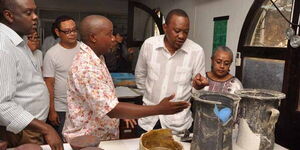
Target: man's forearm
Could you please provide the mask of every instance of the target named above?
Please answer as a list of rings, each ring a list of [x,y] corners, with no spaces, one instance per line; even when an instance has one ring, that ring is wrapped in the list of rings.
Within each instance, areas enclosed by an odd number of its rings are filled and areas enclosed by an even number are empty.
[[[147,116],[156,115],[160,114],[160,112],[157,105],[149,106],[139,105],[128,103],[119,102],[114,109],[110,111],[107,115],[112,118],[120,118],[133,119],[142,117]],[[125,112],[127,113],[124,113]]]
[[[42,134],[43,135],[47,134],[49,132],[49,128],[50,126],[44,122],[36,119],[33,119],[28,125],[25,129],[31,130]]]
[[[49,97],[50,95],[49,100],[50,100],[49,102],[50,106],[49,107],[49,111],[55,111],[54,100],[54,78],[47,77],[46,79],[45,77],[45,82],[47,86],[49,93]]]

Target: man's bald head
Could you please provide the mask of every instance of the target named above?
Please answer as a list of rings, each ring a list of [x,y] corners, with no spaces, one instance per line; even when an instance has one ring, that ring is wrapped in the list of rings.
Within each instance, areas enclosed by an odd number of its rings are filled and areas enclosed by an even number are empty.
[[[97,15],[91,15],[86,17],[81,21],[80,26],[79,33],[80,31],[81,40],[84,42],[88,42],[90,33],[91,34],[95,34],[100,31],[101,33],[101,30],[109,25],[112,25],[112,22],[110,20],[103,16]]]
[[[98,55],[102,55],[106,53],[111,49],[112,45],[114,39],[112,34],[113,30],[113,25],[111,21],[105,17],[104,16],[94,15],[93,15],[85,17],[82,21],[81,20],[79,32],[80,31],[81,40],[92,49]]]

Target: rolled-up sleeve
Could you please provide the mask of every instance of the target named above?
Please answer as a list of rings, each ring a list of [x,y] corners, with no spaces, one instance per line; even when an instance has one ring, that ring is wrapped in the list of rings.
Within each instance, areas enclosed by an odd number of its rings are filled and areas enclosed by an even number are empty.
[[[148,51],[150,50],[149,45],[150,44],[144,43],[141,48],[137,63],[135,70],[135,74],[136,82],[137,87],[142,90],[145,90],[145,85],[147,74],[147,58],[146,53],[148,49]]]
[[[195,67],[192,69],[194,70],[193,73],[193,77],[197,76],[195,75],[199,73],[201,74],[201,75],[205,77],[205,55],[203,49],[200,47],[198,48],[199,50],[196,56]]]
[[[195,63],[193,70],[193,74],[192,77],[194,78],[198,73],[202,74],[200,75],[204,77],[206,76],[205,73],[205,54],[202,48],[200,46],[199,49],[198,47],[199,51],[196,56],[196,59],[193,60],[196,60]],[[192,89],[192,93],[197,93],[202,89],[198,90],[193,87]]]
[[[34,116],[30,114],[30,113],[23,109],[24,108],[16,103],[15,104],[14,98],[16,93],[17,83],[17,65],[15,60],[9,55],[4,52],[0,52],[0,71],[1,69],[0,78],[0,124],[7,127],[7,130],[12,132],[14,133],[18,133],[26,127],[34,118]]]

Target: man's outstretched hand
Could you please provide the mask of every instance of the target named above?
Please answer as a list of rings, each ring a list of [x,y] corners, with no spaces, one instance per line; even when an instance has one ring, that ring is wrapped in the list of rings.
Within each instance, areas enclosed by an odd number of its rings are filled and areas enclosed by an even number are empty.
[[[180,112],[190,106],[190,103],[186,101],[175,102],[171,102],[171,101],[175,96],[175,94],[170,95],[172,96],[166,97],[156,106],[158,106],[161,113],[162,114],[164,115],[173,114]]]

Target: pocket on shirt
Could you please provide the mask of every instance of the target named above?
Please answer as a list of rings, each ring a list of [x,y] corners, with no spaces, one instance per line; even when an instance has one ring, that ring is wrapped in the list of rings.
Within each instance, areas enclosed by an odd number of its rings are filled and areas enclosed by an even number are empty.
[[[191,80],[192,76],[192,68],[190,67],[177,67],[175,72],[174,81],[175,83],[182,84],[186,84],[190,82],[191,82],[192,78]]]

